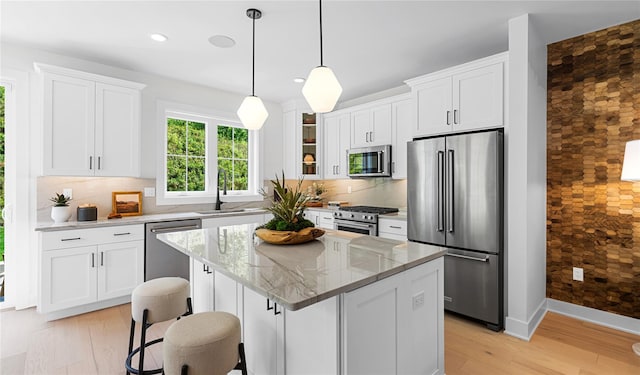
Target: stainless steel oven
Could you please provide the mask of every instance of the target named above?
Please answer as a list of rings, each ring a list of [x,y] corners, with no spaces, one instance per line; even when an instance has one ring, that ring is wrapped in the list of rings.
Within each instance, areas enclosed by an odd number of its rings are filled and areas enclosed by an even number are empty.
[[[378,215],[388,213],[397,212],[398,208],[392,208],[368,206],[345,206],[334,212],[334,229],[374,236],[378,236]]]
[[[361,222],[334,218],[334,229],[339,230],[368,235],[375,236],[377,235],[377,223],[363,223]]]

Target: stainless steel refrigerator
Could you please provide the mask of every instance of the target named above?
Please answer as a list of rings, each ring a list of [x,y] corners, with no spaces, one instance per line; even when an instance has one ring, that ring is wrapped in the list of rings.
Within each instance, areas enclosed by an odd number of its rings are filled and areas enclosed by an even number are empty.
[[[501,331],[504,322],[503,301],[503,137],[502,131],[488,131],[415,140],[408,143],[408,179],[407,183],[408,237],[410,241],[446,246],[444,279],[445,309],[485,322],[488,328]]]

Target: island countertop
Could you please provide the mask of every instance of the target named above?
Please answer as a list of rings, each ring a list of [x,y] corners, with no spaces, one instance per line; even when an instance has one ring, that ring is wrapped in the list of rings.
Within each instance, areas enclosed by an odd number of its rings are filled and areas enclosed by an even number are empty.
[[[293,311],[302,308],[343,293],[348,292],[440,257],[446,253],[446,248],[412,242],[405,242],[339,231],[327,230],[323,237],[305,244],[293,245],[271,245],[252,235],[257,224],[245,224],[163,234],[159,234],[157,238],[178,250],[251,289]]]

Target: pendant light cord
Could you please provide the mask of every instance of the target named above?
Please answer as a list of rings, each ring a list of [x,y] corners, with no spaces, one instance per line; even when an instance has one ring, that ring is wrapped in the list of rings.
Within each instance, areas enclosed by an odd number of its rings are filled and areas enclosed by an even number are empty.
[[[252,46],[252,96],[255,96],[255,22],[256,16],[255,11],[252,18],[253,22],[253,34],[252,41],[253,39]]]
[[[323,42],[322,13],[322,0],[319,0],[319,10],[320,30],[320,66],[323,66]]]

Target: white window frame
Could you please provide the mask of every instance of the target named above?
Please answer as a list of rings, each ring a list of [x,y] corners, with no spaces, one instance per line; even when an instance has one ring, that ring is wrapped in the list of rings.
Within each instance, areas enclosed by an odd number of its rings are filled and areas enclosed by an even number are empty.
[[[158,130],[158,158],[156,184],[156,205],[206,204],[213,204],[216,200],[217,166],[217,125],[234,126],[243,127],[235,115],[236,114],[188,105],[163,101],[158,101],[157,110]],[[207,130],[206,143],[207,155],[207,161],[205,165],[205,171],[206,175],[204,192],[166,192],[167,160],[167,121],[169,117],[204,123]],[[260,132],[249,130],[249,168],[248,191],[228,191],[226,196],[220,190],[220,201],[225,202],[239,202],[260,201],[264,198],[259,194],[260,168]]]

